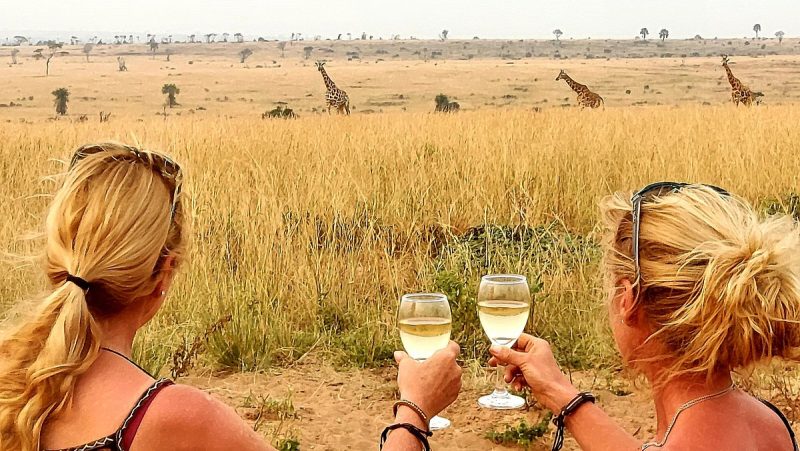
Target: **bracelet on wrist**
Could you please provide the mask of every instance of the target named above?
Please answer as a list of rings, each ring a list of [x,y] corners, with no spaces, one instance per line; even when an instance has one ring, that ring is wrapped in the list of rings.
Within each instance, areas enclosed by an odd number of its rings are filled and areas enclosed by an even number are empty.
[[[384,429],[381,435],[379,447],[382,450],[390,432],[401,428],[406,430],[418,440],[422,446],[424,451],[431,451],[430,445],[427,439],[433,435],[431,432],[422,430],[411,424],[407,423],[399,423],[388,426]]]
[[[565,423],[567,417],[571,415],[587,402],[595,403],[596,398],[591,392],[581,392],[565,405],[557,416],[552,419],[557,428],[552,449],[552,451],[559,451],[563,447]]]
[[[409,408],[415,412],[420,418],[427,427],[429,427],[429,418],[421,408],[415,403],[411,401],[402,399],[395,402],[393,406],[393,414],[396,418],[398,410],[400,406],[405,406]]]

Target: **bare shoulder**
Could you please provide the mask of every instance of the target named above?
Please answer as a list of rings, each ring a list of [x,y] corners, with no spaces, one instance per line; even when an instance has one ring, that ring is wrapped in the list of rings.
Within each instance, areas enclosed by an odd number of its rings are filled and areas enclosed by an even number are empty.
[[[202,390],[184,385],[173,385],[163,389],[153,401],[146,414],[132,446],[132,451],[147,450],[224,450],[235,449],[272,450],[265,440],[250,428],[233,409]]]
[[[708,409],[704,412],[701,408],[694,412],[687,410],[685,418],[679,419],[673,432],[663,450],[673,451],[689,449],[701,451],[715,451],[721,449],[742,449],[763,451],[782,450],[791,451],[793,447],[789,431],[779,415],[760,401],[746,394],[741,394],[714,410]]]

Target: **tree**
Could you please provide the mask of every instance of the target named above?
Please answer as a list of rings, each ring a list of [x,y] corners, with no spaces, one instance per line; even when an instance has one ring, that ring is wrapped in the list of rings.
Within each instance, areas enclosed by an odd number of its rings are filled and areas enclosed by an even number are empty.
[[[155,59],[155,55],[158,49],[159,45],[155,40],[156,39],[151,39],[149,43],[149,47],[150,51],[152,54],[152,59]]]
[[[223,42],[227,43],[228,41],[229,33],[226,32],[222,34],[223,38]]]
[[[347,34],[348,38],[348,40],[352,40],[352,36],[351,33],[348,32]]]
[[[659,37],[662,41],[662,42],[669,37],[669,32],[668,30],[664,28],[659,32]]]
[[[556,29],[551,33],[553,33],[557,41],[561,39],[560,38],[563,34],[563,33],[560,29]]]
[[[214,42],[216,37],[216,33],[210,33],[205,35],[207,44],[208,43],[212,43]]]
[[[17,49],[15,48],[11,50],[11,56],[12,64],[16,65],[17,63],[17,55],[20,51]]]
[[[775,35],[779,41],[779,44],[782,44],[782,41],[785,35],[786,34],[782,31],[777,31],[775,34]]]
[[[171,108],[180,105],[177,103],[176,96],[180,93],[180,89],[174,84],[164,84],[162,87],[162,94],[165,94],[167,97],[167,105]]]
[[[303,50],[304,50],[304,56],[307,61],[310,57],[314,48],[315,47],[310,46],[306,46]]]
[[[46,59],[46,76],[49,76],[49,70],[50,64],[53,58],[57,56],[64,56],[69,54],[69,52],[59,50],[62,48],[62,44],[54,43],[51,42],[48,46],[49,53],[43,54],[44,49],[35,49],[33,58],[37,60]]]
[[[91,43],[87,43],[83,46],[83,50],[82,50],[86,57],[86,61],[89,62],[89,57],[95,45]]]
[[[190,44],[191,43],[195,43],[196,37],[196,35],[194,34],[192,34],[188,36]]]
[[[753,31],[754,31],[756,35],[756,39],[760,38],[759,37],[759,33],[761,30],[762,29],[760,24],[755,24],[753,27]]]
[[[244,41],[244,39],[242,33],[238,33],[238,32],[234,34],[235,41],[238,43],[243,43]]]
[[[643,40],[646,40],[648,35],[650,34],[648,29],[646,28],[642,28],[639,33],[642,36]]]
[[[23,36],[14,36],[15,42],[16,40],[16,45],[20,46],[26,43],[30,43],[30,39]]]
[[[361,39],[362,40],[367,40],[367,36],[366,32],[362,32]]]
[[[449,31],[445,29],[440,33],[439,37],[441,41],[446,41],[448,37]]]
[[[245,63],[245,62],[253,53],[252,49],[246,48],[239,52],[240,62],[241,63]]]
[[[67,113],[67,106],[70,94],[67,88],[59,88],[52,92],[55,98],[54,100],[54,104],[57,114],[62,116]]]
[[[282,41],[277,44],[278,49],[282,52],[281,53],[282,57],[285,57],[285,53],[286,43],[285,41]]]

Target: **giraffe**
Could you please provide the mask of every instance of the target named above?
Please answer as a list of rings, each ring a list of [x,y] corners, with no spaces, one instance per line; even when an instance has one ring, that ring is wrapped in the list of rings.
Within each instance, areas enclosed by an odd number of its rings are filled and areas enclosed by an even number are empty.
[[[754,93],[736,77],[733,74],[728,64],[729,60],[728,55],[722,55],[722,65],[726,71],[728,80],[731,86],[731,101],[737,106],[741,103],[746,106],[751,106],[756,99],[759,104],[761,99],[758,99],[764,95],[761,93]]]
[[[346,113],[348,116],[350,113],[349,102],[349,98],[346,92],[336,87],[335,83],[333,81],[328,75],[324,68],[325,61],[317,61],[316,65],[322,76],[327,89],[325,97],[328,108],[328,113],[330,114],[331,107],[335,108],[341,114]]]
[[[583,108],[589,107],[590,108],[597,108],[604,104],[603,98],[590,90],[587,86],[578,83],[568,76],[564,70],[561,70],[555,81],[565,80],[572,90],[576,92],[578,104]]]

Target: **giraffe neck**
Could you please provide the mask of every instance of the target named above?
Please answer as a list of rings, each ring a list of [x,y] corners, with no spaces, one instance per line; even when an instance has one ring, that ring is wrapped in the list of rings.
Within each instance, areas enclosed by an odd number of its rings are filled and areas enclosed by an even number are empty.
[[[727,63],[723,65],[725,69],[727,74],[728,80],[732,88],[738,88],[740,84],[739,80],[734,76],[732,72]]]
[[[585,86],[573,80],[572,78],[565,74],[564,77],[565,82],[569,85],[571,89],[577,93],[578,93],[582,92],[585,88]]]
[[[323,66],[320,70],[320,71],[323,77],[324,82],[328,90],[332,90],[336,89],[336,86],[332,79],[330,78],[324,68]]]

